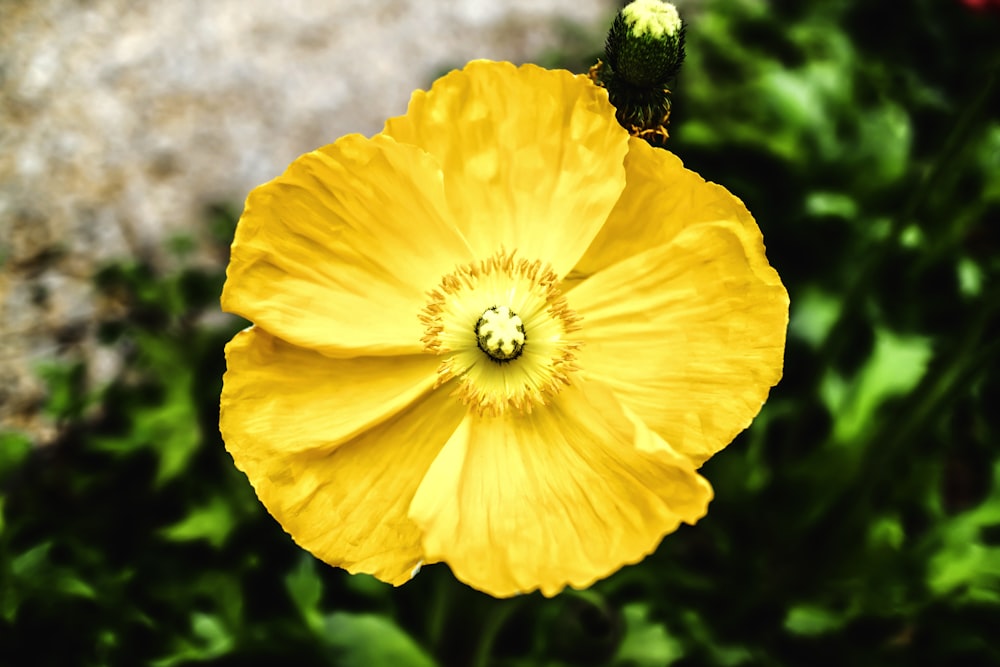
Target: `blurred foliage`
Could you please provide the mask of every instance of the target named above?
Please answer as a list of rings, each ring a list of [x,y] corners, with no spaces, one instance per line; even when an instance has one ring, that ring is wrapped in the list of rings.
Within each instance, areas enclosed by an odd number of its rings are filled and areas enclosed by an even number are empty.
[[[125,356],[125,369],[110,385],[86,394],[81,366],[41,368],[50,386],[49,411],[62,427],[60,441],[39,449],[16,433],[0,434],[0,658],[3,665],[319,665],[424,667],[842,665],[1000,665],[1000,372],[1000,167],[999,16],[973,11],[956,0],[919,0],[903,5],[840,0],[822,2],[722,0],[689,7],[688,61],[677,84],[670,148],[702,175],[726,185],[753,210],[793,301],[785,376],[751,429],[704,467],[717,496],[706,519],[667,538],[656,554],[585,591],[496,601],[456,583],[444,566],[429,567],[400,590],[324,566],[297,548],[264,511],[222,447],[216,427],[225,342],[242,324],[213,320],[223,269],[158,273],[143,264],[111,266],[96,277],[102,295],[122,305],[120,317],[101,323],[101,337]],[[221,208],[211,218],[224,253],[235,217]]]

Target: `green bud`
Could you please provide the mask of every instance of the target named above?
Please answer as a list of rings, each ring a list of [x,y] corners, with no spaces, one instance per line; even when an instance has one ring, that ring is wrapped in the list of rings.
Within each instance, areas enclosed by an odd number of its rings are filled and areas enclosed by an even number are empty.
[[[675,6],[661,0],[635,0],[618,12],[608,36],[606,47],[606,55],[609,65],[624,79],[633,85],[642,86],[665,84],[677,74],[684,58],[684,26]]]
[[[654,146],[663,146],[668,136],[667,128],[671,109],[671,93],[667,85],[677,74],[684,59],[684,26],[675,6],[662,0],[634,0],[617,13],[608,35],[605,51],[607,62],[598,61],[590,70],[590,78],[597,84],[607,89],[619,123],[635,136],[641,137]]]

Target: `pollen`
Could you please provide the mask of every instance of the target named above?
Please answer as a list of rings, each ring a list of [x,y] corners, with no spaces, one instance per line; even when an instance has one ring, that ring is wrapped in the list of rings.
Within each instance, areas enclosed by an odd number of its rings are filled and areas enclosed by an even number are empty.
[[[576,368],[574,351],[580,346],[571,334],[579,329],[578,317],[568,306],[558,287],[558,276],[542,262],[517,257],[515,252],[500,250],[489,258],[462,266],[442,277],[436,289],[428,293],[428,302],[419,316],[426,330],[422,340],[425,352],[443,357],[438,369],[438,386],[450,383],[454,386],[453,395],[481,415],[498,416],[510,410],[529,413],[535,405],[543,405],[569,383]]]

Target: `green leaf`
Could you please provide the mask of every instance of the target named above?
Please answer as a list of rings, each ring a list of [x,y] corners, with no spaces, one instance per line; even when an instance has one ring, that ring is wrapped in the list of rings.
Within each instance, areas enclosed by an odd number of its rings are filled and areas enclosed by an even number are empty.
[[[137,407],[134,411],[131,430],[122,436],[95,438],[94,447],[104,451],[123,453],[150,448],[158,458],[158,464],[155,485],[159,487],[183,473],[190,459],[202,442],[197,410],[192,397],[195,383],[193,370],[184,363],[182,351],[173,342],[156,340],[150,337],[139,337],[138,342],[146,362],[163,383],[165,392],[162,402],[155,405]]]
[[[793,634],[812,637],[829,633],[837,630],[843,626],[847,619],[843,616],[834,613],[822,607],[814,605],[803,604],[790,608],[784,622],[784,628]]]
[[[222,621],[216,616],[195,611],[191,616],[191,639],[186,638],[179,640],[173,654],[151,662],[152,667],[170,667],[191,662],[203,662],[215,659],[232,651],[235,645],[235,640],[232,634]]]
[[[40,544],[22,553],[13,559],[11,566],[11,571],[14,577],[28,579],[38,577],[42,571],[49,563],[49,553],[52,547],[52,542],[48,541]]]
[[[323,625],[323,620],[319,605],[323,590],[322,582],[316,570],[316,559],[304,553],[300,558],[299,565],[284,578],[285,585],[293,601],[309,627],[315,632],[321,632]]]
[[[642,603],[634,603],[625,606],[623,610],[626,626],[624,638],[618,649],[614,661],[615,665],[638,667],[667,667],[683,657],[684,653],[681,643],[670,635],[664,625],[649,619],[650,605]]]
[[[978,507],[940,522],[930,540],[936,551],[928,563],[927,574],[927,586],[937,595],[955,595],[964,602],[1000,604],[1000,547],[987,543],[983,531],[996,531],[1000,524],[1000,462],[995,462],[993,469],[992,492]]]
[[[833,325],[840,311],[840,304],[838,299],[818,289],[806,289],[795,301],[790,312],[789,334],[807,342],[813,347],[817,347],[823,342]]]
[[[8,475],[22,465],[33,450],[30,438],[25,434],[15,431],[0,431],[0,480],[4,480]]]
[[[231,504],[224,497],[216,496],[206,505],[192,510],[188,516],[180,521],[161,530],[161,534],[169,540],[176,541],[206,540],[217,549],[222,546],[234,527],[236,522]]]
[[[876,411],[886,399],[905,394],[915,387],[923,376],[931,355],[931,343],[928,338],[919,336],[898,336],[885,329],[878,329],[875,333],[875,344],[872,356],[864,367],[852,378],[847,380],[832,372],[827,375],[820,387],[821,395],[833,414],[837,415],[834,433],[838,442],[853,442],[872,424]]]
[[[874,549],[887,548],[892,551],[897,551],[902,547],[906,537],[902,522],[898,517],[886,516],[872,521],[869,527],[868,540],[870,546]]]
[[[340,667],[434,667],[435,663],[413,639],[388,618],[372,614],[357,614],[338,612],[325,617],[324,639],[335,651],[339,659],[337,663]]]
[[[45,412],[57,419],[67,419],[79,417],[85,408],[94,398],[84,390],[85,385],[86,369],[82,363],[52,362],[43,362],[37,366],[36,370],[39,376],[44,380],[48,394],[45,407]]]
[[[858,216],[858,204],[855,198],[850,195],[838,192],[816,191],[807,195],[805,202],[806,211],[812,216],[820,217],[827,216],[834,216],[846,219],[852,219]]]
[[[10,578],[5,581],[0,589],[0,613],[7,620],[13,620],[22,601],[32,597],[53,599],[63,596],[90,599],[97,599],[97,590],[89,583],[83,579],[75,569],[53,563],[51,556],[53,541],[47,541],[33,547],[13,558],[10,563],[9,570]]]
[[[911,162],[910,152],[912,140],[912,130],[909,115],[900,107],[893,104],[885,104],[868,110],[858,116],[860,140],[851,147],[856,152],[853,158],[866,164],[865,177],[866,184],[875,188],[902,178]]]
[[[980,266],[974,261],[967,257],[961,257],[957,263],[956,270],[961,292],[965,297],[976,297],[981,294],[984,280],[984,272]]]

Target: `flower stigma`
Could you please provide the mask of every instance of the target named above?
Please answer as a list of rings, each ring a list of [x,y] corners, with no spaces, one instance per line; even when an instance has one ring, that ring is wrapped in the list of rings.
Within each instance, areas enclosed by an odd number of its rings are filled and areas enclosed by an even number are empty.
[[[498,416],[512,409],[522,413],[530,412],[535,405],[545,405],[548,399],[570,383],[571,373],[576,370],[574,351],[581,345],[569,335],[578,329],[578,316],[569,308],[558,286],[558,276],[540,260],[530,261],[502,249],[486,259],[460,266],[442,278],[436,288],[428,293],[428,302],[419,317],[425,328],[424,352],[441,356],[437,386],[454,381],[453,395],[481,415]]]
[[[475,330],[479,348],[485,352],[489,357],[499,363],[515,359],[520,355],[525,343],[524,329],[522,320],[506,306],[494,307],[486,309],[476,324]]]

